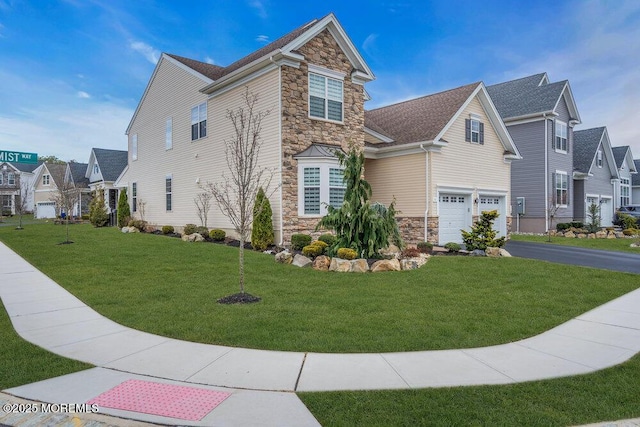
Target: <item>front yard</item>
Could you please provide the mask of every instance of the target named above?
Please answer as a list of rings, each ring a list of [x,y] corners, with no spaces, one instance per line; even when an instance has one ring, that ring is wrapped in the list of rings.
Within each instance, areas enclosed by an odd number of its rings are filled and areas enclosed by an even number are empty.
[[[31,225],[19,232],[7,227],[0,228],[0,239],[97,311],[120,323],[154,333],[192,341],[268,349],[329,352],[381,352],[472,347],[508,342],[534,335],[640,286],[636,275],[511,258],[434,257],[420,270],[362,275],[319,272],[276,264],[271,256],[247,252],[247,291],[264,298],[262,302],[247,306],[222,306],[214,300],[237,291],[237,249],[208,243],[193,244],[167,237],[139,234],[123,234],[115,229],[98,229],[83,225],[71,226],[71,245],[57,245],[64,240],[64,227],[47,224]],[[300,393],[300,397],[323,425],[566,425],[640,416],[640,355],[625,364],[589,375],[512,385],[391,391],[316,393]],[[2,308],[0,315],[0,389],[81,369],[87,365],[65,360],[37,348],[16,337]]]

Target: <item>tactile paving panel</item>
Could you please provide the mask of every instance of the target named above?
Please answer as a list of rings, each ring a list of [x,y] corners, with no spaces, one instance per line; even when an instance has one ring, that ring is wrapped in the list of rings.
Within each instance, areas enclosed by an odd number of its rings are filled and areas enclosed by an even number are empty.
[[[226,399],[231,393],[221,392],[198,388],[158,383],[139,380],[128,380],[90,400],[86,403],[111,408],[194,421],[200,420]]]

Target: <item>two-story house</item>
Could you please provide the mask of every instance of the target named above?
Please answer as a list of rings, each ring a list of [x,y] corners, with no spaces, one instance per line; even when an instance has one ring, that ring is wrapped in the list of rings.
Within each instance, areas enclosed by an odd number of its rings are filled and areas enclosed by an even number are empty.
[[[574,131],[574,169],[573,173],[574,187],[574,219],[588,224],[593,218],[589,217],[589,208],[593,205],[597,206],[601,226],[611,226],[614,218],[615,208],[614,198],[615,194],[615,186],[619,179],[616,163],[606,127]]]
[[[525,212],[518,219],[520,232],[545,232],[553,224],[574,220],[573,173],[573,127],[582,122],[568,81],[550,82],[546,72],[486,87],[488,92],[524,160],[513,163],[511,174],[511,202],[514,212],[517,212],[519,200]]]
[[[616,196],[615,201],[615,208],[617,209],[622,206],[632,205],[634,201],[632,198],[631,185],[632,177],[638,173],[631,150],[630,146],[619,146],[617,147],[613,147],[613,152],[618,170],[619,179],[616,183],[616,187],[615,192]]]
[[[88,165],[87,163],[69,162],[66,169],[65,176],[65,181],[71,183],[73,187],[77,190],[76,195],[76,200],[70,214],[76,218],[89,213],[89,208],[91,197],[91,191],[89,187],[89,181],[85,175]]]
[[[500,215],[494,225],[500,236],[506,236],[511,226],[510,191],[511,161],[520,159],[519,153],[491,100],[483,83],[478,82],[450,90],[365,112],[366,148],[365,178],[371,183],[374,200],[388,204],[395,199],[397,209],[401,212],[400,223],[404,238],[410,242],[425,240],[442,245],[451,242],[462,243],[460,229],[469,229],[482,211],[497,210]]]
[[[221,67],[174,55],[162,54],[128,128],[128,166],[116,184],[127,188],[134,215],[140,216],[140,206],[144,207],[144,219],[156,225],[170,224],[176,226],[198,222],[194,198],[207,182],[220,182],[228,171],[223,142],[234,136],[234,129],[226,113],[243,106],[243,96],[246,90],[258,96],[257,111],[270,113],[262,120],[260,166],[273,171],[272,187],[266,190],[270,197],[277,243],[288,241],[292,233],[312,230],[326,209],[324,203],[340,203],[343,192],[341,169],[335,156],[316,158],[303,155],[312,145],[329,146],[347,151],[350,145],[364,148],[364,103],[366,98],[365,83],[374,79],[373,74],[333,14],[312,21],[228,66]],[[210,227],[232,229],[228,219],[214,205],[209,213]]]
[[[0,162],[0,215],[5,216],[14,215],[16,212],[16,203],[20,203],[21,190],[20,170],[12,164],[8,162]]]
[[[96,148],[92,148],[90,155],[88,164],[86,164],[83,176],[89,182],[88,186],[91,192],[98,190],[103,190],[105,203],[108,213],[116,212],[119,194],[118,188],[114,184],[127,166],[128,156],[128,152],[123,150],[117,150]]]
[[[35,218],[55,218],[60,212],[55,200],[58,193],[59,189],[64,187],[64,181],[67,167],[66,164],[44,163],[37,168],[35,177],[34,188]]]

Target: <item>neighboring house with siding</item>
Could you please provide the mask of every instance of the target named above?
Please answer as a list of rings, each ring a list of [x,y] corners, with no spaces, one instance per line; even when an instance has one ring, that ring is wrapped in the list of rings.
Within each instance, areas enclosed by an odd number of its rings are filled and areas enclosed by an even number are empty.
[[[55,218],[59,213],[59,208],[56,204],[55,200],[58,193],[58,188],[63,185],[67,166],[64,164],[45,163],[36,169],[37,173],[35,177],[34,192],[35,214],[35,218]]]
[[[81,215],[89,213],[89,206],[91,198],[91,191],[89,187],[89,180],[85,175],[88,165],[87,163],[69,162],[65,174],[65,179],[67,182],[71,182],[72,186],[77,190],[77,200],[74,205],[71,215],[75,217],[80,217]]]
[[[620,146],[612,148],[618,170],[619,180],[616,185],[616,196],[615,207],[616,209],[622,206],[632,205],[634,201],[631,190],[631,183],[632,177],[638,173],[636,166],[633,159],[633,155],[629,146]]]
[[[333,14],[312,21],[226,67],[217,66],[174,55],[162,54],[128,128],[128,165],[115,184],[127,188],[134,216],[141,217],[140,207],[145,206],[144,219],[153,224],[181,226],[199,222],[194,199],[207,182],[219,182],[228,171],[223,143],[234,136],[232,124],[226,116],[227,111],[242,107],[245,90],[258,95],[256,110],[270,113],[262,120],[260,166],[274,170],[273,186],[265,190],[270,197],[277,244],[289,242],[292,233],[312,231],[326,209],[323,203],[339,204],[341,168],[335,156],[319,158],[306,155],[320,147],[347,151],[350,145],[364,148],[364,103],[366,98],[365,83],[374,79],[373,74]],[[230,230],[232,226],[214,203],[209,213],[208,226]]]
[[[461,242],[461,229],[469,229],[482,211],[497,210],[500,214],[494,226],[505,237],[511,227],[510,188],[512,160],[520,159],[519,153],[504,124],[490,99],[483,83],[479,82],[453,89],[365,112],[365,177],[372,186],[373,200],[388,204],[395,199],[404,238],[411,242],[427,240],[442,245],[448,242]]]
[[[573,154],[574,164],[573,178],[574,182],[574,219],[586,223],[592,220],[589,215],[589,208],[592,204],[598,206],[601,226],[611,226],[614,218],[615,208],[614,196],[616,183],[619,179],[617,167],[606,127],[574,131],[574,150]]]
[[[640,173],[632,174],[632,200],[636,205],[640,205]],[[634,165],[636,170],[640,170],[640,159],[634,159]]]
[[[8,162],[0,162],[0,216],[7,216],[16,214],[15,206],[20,200],[20,185],[21,181],[20,170],[12,164]]]
[[[34,203],[34,192],[35,176],[37,172],[37,168],[41,166],[42,162],[36,164],[15,162],[17,163],[10,163],[13,168],[18,170],[20,185],[20,191],[16,194],[17,198],[12,202],[13,207],[13,211],[15,214],[15,207],[17,203],[19,203],[21,197],[26,197],[25,208],[26,212],[33,212],[35,208]],[[5,200],[2,204],[4,205],[9,202]],[[23,189],[23,184],[25,185]]]
[[[550,213],[556,209],[553,224],[570,221],[574,219],[573,170],[573,127],[581,121],[568,80],[551,83],[546,73],[542,73],[486,87],[488,92],[524,160],[513,163],[511,173],[511,202],[513,211],[516,212],[518,198],[524,198],[525,212],[519,219],[519,232],[545,232],[550,226]]]
[[[101,189],[104,193],[104,198],[108,213],[116,212],[119,194],[118,188],[115,185],[118,178],[127,166],[128,158],[128,152],[123,150],[115,150],[109,149],[93,148],[89,157],[89,161],[84,170],[84,177],[88,180],[90,191],[94,191]]]

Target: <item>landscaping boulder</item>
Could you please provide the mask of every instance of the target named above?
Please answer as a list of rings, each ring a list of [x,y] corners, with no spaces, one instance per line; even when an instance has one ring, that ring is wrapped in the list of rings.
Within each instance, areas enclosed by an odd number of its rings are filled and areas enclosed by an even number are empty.
[[[512,257],[510,253],[506,250],[502,248],[500,250],[500,256],[503,257]]]
[[[579,233],[575,235],[577,236],[576,237],[580,239],[581,238],[585,238],[588,236],[584,233]]]
[[[615,233],[615,237],[618,238],[625,238],[625,236],[623,232],[617,231]]]
[[[351,260],[350,263],[350,272],[363,273],[367,272],[369,271],[369,267],[366,259],[357,259],[355,260]]]
[[[607,236],[607,232],[602,230],[599,231],[595,233],[596,238],[600,239],[608,237]]]
[[[312,264],[313,269],[321,271],[328,271],[331,263],[331,258],[327,256],[322,255],[317,257],[316,257]]]
[[[616,239],[616,236],[614,232],[613,231],[609,231],[606,238],[609,239]]]
[[[570,231],[568,231],[564,233],[564,237],[569,238],[575,238],[575,234],[574,232],[569,230]]]
[[[401,269],[404,270],[411,270],[416,269],[418,268],[418,264],[415,258],[407,258],[405,259],[400,260]]]
[[[485,250],[485,252],[486,256],[491,257],[500,257],[500,248],[496,247],[487,247]]]
[[[305,256],[300,254],[296,254],[293,259],[292,265],[299,267],[305,268],[306,267],[311,267],[312,263],[311,259]]]
[[[351,261],[335,257],[331,259],[331,262],[329,267],[329,271],[340,272],[349,272],[351,269]]]
[[[182,235],[181,239],[184,241],[191,242],[203,242],[204,240],[204,238],[198,233],[192,233],[194,234],[186,235]]]
[[[133,227],[123,227],[121,231],[123,232],[121,233],[138,233],[139,231],[137,228]]]
[[[473,256],[486,256],[486,255],[485,251],[479,249],[475,249],[468,255]]]
[[[276,262],[278,262],[284,264],[291,264],[293,260],[293,254],[285,250],[276,254],[275,257]]]
[[[588,239],[594,239],[596,238],[596,234],[594,233],[589,233],[587,236]]]
[[[401,271],[401,266],[399,260],[394,258],[395,259],[381,260],[377,261],[372,265],[371,270],[372,272],[393,271]]]

